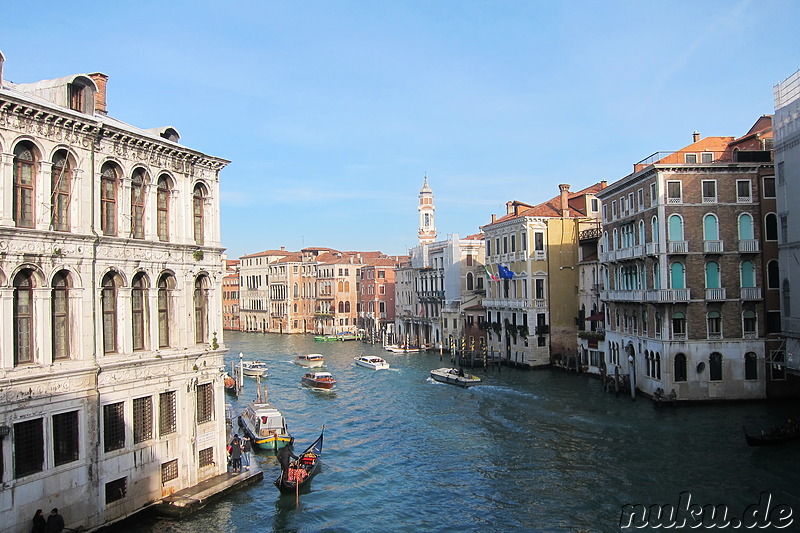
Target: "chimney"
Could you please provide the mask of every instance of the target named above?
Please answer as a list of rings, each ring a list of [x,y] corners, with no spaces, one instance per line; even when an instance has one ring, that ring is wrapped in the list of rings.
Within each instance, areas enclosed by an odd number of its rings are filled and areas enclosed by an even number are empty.
[[[560,194],[560,206],[562,213],[562,217],[569,217],[569,206],[568,202],[570,185],[568,184],[559,184]]]
[[[608,185],[606,180],[602,180],[600,183],[602,189],[606,188],[607,186]]]
[[[94,81],[97,86],[97,91],[95,94],[95,111],[104,115],[107,115],[106,101],[106,89],[108,76],[102,73],[96,72],[98,73],[89,74],[89,77]]]
[[[491,216],[491,223],[495,223],[496,221],[496,214],[493,213]]]
[[[512,214],[514,210],[513,207],[513,203],[514,202],[510,201],[506,203],[507,207],[507,214]]]
[[[285,246],[281,246],[280,249],[281,251],[285,251]]]
[[[696,130],[692,133],[693,143],[695,143],[699,141],[700,139],[700,133]]]

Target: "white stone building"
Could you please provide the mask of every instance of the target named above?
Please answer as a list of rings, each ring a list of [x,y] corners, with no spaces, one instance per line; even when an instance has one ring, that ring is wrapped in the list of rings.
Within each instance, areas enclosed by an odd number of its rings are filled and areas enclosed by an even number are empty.
[[[226,471],[223,385],[219,368],[223,365],[219,196],[219,172],[229,162],[183,147],[175,128],[139,129],[106,115],[106,76],[98,73],[16,85],[1,78],[4,58],[0,53],[0,380],[0,521],[2,531],[28,533],[35,510],[58,507],[69,528],[92,528],[121,519],[164,496]]]

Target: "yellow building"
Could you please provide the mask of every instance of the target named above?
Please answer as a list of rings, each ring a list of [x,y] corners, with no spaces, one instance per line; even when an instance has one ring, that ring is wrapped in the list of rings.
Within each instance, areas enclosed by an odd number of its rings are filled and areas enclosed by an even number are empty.
[[[524,366],[542,366],[574,356],[577,352],[578,276],[578,236],[587,221],[593,221],[600,217],[600,202],[593,195],[606,186],[604,181],[578,192],[571,193],[568,185],[560,184],[560,195],[536,206],[516,201],[507,202],[507,213],[499,218],[493,215],[491,223],[483,227],[486,243],[487,293],[483,303],[488,324],[487,343],[490,353],[512,364]]]

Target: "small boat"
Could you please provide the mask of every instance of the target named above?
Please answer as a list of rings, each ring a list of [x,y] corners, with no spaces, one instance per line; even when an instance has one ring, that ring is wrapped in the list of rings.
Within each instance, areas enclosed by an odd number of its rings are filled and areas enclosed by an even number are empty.
[[[249,404],[244,412],[239,418],[239,424],[251,439],[251,444],[261,449],[276,451],[288,444],[292,436],[287,431],[285,419],[279,410],[266,401],[266,395],[262,396],[259,382],[257,400]]]
[[[323,440],[324,428],[317,440],[313,443],[300,454],[299,453],[298,459],[292,462],[285,477],[283,471],[279,476],[274,483],[279,490],[283,493],[299,493],[299,490],[307,486],[316,472],[321,459]]]
[[[338,341],[339,339],[334,336],[328,335],[317,335],[314,337],[315,341],[321,342],[334,341]]]
[[[417,353],[421,351],[419,347],[404,345],[388,345],[384,347],[387,351],[394,353]]]
[[[330,372],[309,372],[304,375],[301,380],[302,384],[311,387],[321,389],[332,389],[336,383],[336,381]]]
[[[481,378],[468,373],[464,373],[463,369],[449,368],[440,368],[430,371],[431,378],[442,383],[447,383],[463,387],[469,387],[483,383],[482,382]]]
[[[354,358],[357,365],[375,370],[387,369],[391,366],[385,360],[379,357],[375,356],[363,356]]]
[[[242,371],[244,376],[253,377],[259,376],[260,377],[264,377],[268,375],[268,368],[266,363],[257,360],[255,361],[242,361]]]
[[[790,418],[784,425],[774,427],[768,432],[764,431],[759,435],[749,435],[743,426],[743,430],[748,446],[761,446],[781,444],[786,442],[790,442],[800,438],[800,423]]]
[[[294,362],[298,365],[306,367],[320,367],[324,366],[324,355],[315,353],[313,354],[298,355]]]
[[[236,380],[232,377],[226,371],[223,375],[223,379],[224,387],[225,392],[230,393],[235,395],[238,393],[238,389],[237,385]]]

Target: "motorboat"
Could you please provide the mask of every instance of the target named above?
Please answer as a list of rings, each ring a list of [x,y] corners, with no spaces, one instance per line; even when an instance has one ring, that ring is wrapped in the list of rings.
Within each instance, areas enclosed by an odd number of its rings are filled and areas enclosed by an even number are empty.
[[[302,384],[313,388],[330,390],[335,386],[336,382],[331,373],[327,372],[310,372],[303,375],[302,380],[301,379]]]
[[[356,364],[363,367],[372,369],[374,370],[387,369],[391,366],[385,360],[379,357],[375,356],[362,356],[354,358]]]
[[[256,400],[248,404],[243,414],[239,418],[239,424],[250,438],[252,445],[265,450],[279,450],[290,442],[291,436],[288,432],[285,419],[279,410],[266,401],[266,394],[262,397],[259,383],[258,395]]]
[[[395,353],[417,353],[421,351],[420,347],[405,345],[387,345],[383,347],[388,351]]]
[[[310,354],[298,355],[294,361],[297,365],[311,368],[312,367],[320,367],[324,366],[324,356],[321,354],[315,353]]]
[[[482,382],[481,378],[468,373],[464,373],[463,369],[451,368],[440,368],[430,371],[431,378],[439,382],[451,384],[463,387],[469,387],[483,383]]]
[[[242,371],[244,376],[253,377],[259,376],[260,377],[264,377],[268,375],[268,368],[266,363],[261,361],[242,361],[241,365],[242,367]]]

